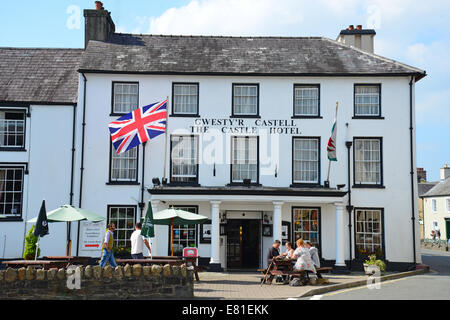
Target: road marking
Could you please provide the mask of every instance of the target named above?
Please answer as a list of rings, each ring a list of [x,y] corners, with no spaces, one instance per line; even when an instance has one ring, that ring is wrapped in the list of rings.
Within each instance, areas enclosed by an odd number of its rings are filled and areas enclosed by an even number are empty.
[[[340,294],[352,291],[364,289],[367,289],[367,285],[365,285],[361,286],[347,289],[339,290],[340,291],[331,292],[327,294],[324,295],[326,296],[330,296],[338,294]],[[410,278],[412,277],[405,277],[403,278],[396,279],[380,282],[381,286],[383,286],[385,284],[396,282]]]
[[[314,295],[314,296],[309,299],[312,300],[322,300],[320,299],[324,296],[322,295]]]

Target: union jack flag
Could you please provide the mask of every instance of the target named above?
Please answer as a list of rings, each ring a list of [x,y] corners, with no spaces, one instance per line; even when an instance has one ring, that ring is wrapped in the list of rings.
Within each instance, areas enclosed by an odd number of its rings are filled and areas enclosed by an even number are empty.
[[[125,115],[109,124],[109,129],[111,136],[112,142],[116,150],[117,154],[123,153],[139,145],[164,133],[166,128],[167,116],[167,99],[164,101],[145,106]]]

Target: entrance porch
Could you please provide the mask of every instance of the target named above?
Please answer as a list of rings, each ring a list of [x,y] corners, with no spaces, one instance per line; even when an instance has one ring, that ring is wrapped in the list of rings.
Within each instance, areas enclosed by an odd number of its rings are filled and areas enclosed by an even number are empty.
[[[170,206],[195,206],[200,214],[210,217],[210,226],[201,226],[196,238],[200,256],[208,259],[209,271],[236,270],[265,268],[267,266],[266,255],[274,240],[282,240],[282,252],[286,241],[294,242],[299,238],[309,240],[319,248],[321,260],[333,260],[336,268],[346,268],[345,260],[348,249],[348,239],[345,191],[320,188],[278,188],[256,187],[174,187],[164,186],[149,189],[153,211],[156,212]],[[164,241],[158,234],[167,234],[167,230],[159,233],[157,229],[153,245],[160,248],[164,246]]]

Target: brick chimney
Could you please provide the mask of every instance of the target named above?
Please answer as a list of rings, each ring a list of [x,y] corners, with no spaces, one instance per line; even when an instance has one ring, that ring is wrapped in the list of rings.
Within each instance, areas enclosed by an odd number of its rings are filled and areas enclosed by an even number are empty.
[[[371,29],[363,29],[363,25],[357,25],[356,29],[352,24],[346,29],[341,31],[337,39],[337,41],[342,43],[362,50],[370,53],[374,53],[374,38],[376,34],[375,30]]]
[[[109,12],[103,8],[102,2],[96,0],[95,5],[96,10],[84,10],[85,24],[85,48],[87,47],[89,40],[107,41],[110,37],[115,31],[115,25],[111,17]]]
[[[447,164],[445,164],[443,168],[440,169],[440,175],[441,181],[442,181],[450,177],[450,166]]]

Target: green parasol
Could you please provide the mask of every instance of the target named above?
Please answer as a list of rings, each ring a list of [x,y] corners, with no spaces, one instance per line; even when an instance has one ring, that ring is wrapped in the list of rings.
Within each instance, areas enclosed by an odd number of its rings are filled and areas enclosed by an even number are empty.
[[[70,222],[86,220],[94,222],[99,222],[105,220],[105,218],[90,211],[79,208],[69,205],[64,205],[60,207],[47,213],[47,218],[48,222],[67,222],[67,241],[66,254],[69,255],[70,244],[69,233],[69,224]],[[27,221],[27,223],[36,223],[37,217]]]
[[[158,212],[154,214],[153,219],[153,225],[170,225],[172,230],[171,232],[172,236],[171,246],[172,245],[171,251],[173,257],[173,246],[174,230],[174,226],[196,224],[201,224],[209,219],[204,216],[186,211],[173,208],[169,208],[171,209],[166,209]]]

